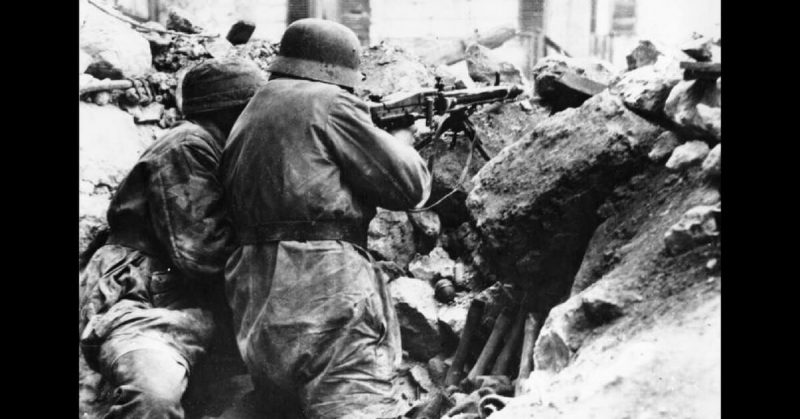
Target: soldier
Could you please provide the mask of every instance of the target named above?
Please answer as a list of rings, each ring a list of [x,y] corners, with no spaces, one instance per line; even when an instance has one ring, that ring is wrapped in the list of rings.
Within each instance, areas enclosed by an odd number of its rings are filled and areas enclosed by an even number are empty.
[[[87,363],[101,374],[116,388],[107,418],[183,418],[181,401],[191,370],[208,349],[219,323],[231,318],[225,302],[223,268],[231,249],[231,226],[224,213],[218,170],[223,147],[234,122],[252,96],[266,81],[255,64],[240,60],[209,60],[189,69],[182,83],[183,112],[187,118],[149,146],[115,193],[107,214],[110,231],[109,241],[94,254],[81,275],[81,346]]]
[[[291,24],[283,35],[278,56],[269,68],[271,79],[243,111],[224,150],[221,169],[228,210],[239,242],[226,266],[225,277],[239,349],[253,379],[261,401],[272,402],[271,413],[277,414],[281,405],[298,405],[307,418],[393,417],[403,413],[389,382],[401,357],[399,327],[386,286],[374,270],[366,246],[367,227],[378,206],[392,210],[408,210],[422,205],[429,198],[431,177],[424,161],[409,143],[414,139],[408,129],[392,135],[373,125],[364,102],[351,93],[360,79],[360,45],[354,32],[340,24],[317,19],[302,19]]]

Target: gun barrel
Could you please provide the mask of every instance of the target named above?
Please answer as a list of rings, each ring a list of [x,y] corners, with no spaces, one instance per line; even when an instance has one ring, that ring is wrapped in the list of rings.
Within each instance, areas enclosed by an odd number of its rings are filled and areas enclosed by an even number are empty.
[[[522,93],[522,89],[515,85],[508,87],[492,87],[480,89],[446,92],[444,96],[453,100],[453,105],[464,104],[479,104],[498,100],[505,100],[514,98]]]

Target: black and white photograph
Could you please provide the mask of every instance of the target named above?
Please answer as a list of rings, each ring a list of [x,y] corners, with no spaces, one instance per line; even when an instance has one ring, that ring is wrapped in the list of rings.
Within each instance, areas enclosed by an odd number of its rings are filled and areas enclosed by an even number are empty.
[[[721,92],[722,0],[78,0],[79,102],[77,127],[79,246],[77,404],[79,419],[713,419],[722,417]]]

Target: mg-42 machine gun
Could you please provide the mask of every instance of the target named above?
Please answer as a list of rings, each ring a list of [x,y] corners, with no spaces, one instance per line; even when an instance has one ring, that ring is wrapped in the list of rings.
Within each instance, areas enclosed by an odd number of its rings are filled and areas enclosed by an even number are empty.
[[[507,86],[499,85],[499,74],[495,86],[466,89],[445,89],[440,77],[436,78],[435,88],[424,89],[391,97],[381,102],[370,103],[369,108],[373,122],[379,127],[385,130],[390,130],[412,126],[416,120],[425,119],[427,127],[434,129],[434,115],[446,117],[435,129],[434,133],[418,143],[415,147],[418,151],[441,137],[444,132],[450,131],[454,134],[449,148],[455,148],[457,134],[463,131],[466,137],[483,158],[488,161],[490,157],[477,136],[473,125],[469,118],[479,105],[513,100],[523,92],[521,87],[514,85]]]

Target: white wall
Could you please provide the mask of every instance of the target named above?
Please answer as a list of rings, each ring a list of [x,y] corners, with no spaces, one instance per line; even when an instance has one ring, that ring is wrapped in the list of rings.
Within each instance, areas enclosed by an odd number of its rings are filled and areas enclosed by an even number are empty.
[[[517,26],[518,0],[371,0],[372,12],[372,20],[371,37],[373,41],[396,38],[414,38],[418,37],[435,39],[464,38],[472,34],[475,30],[484,31],[501,26]]]

